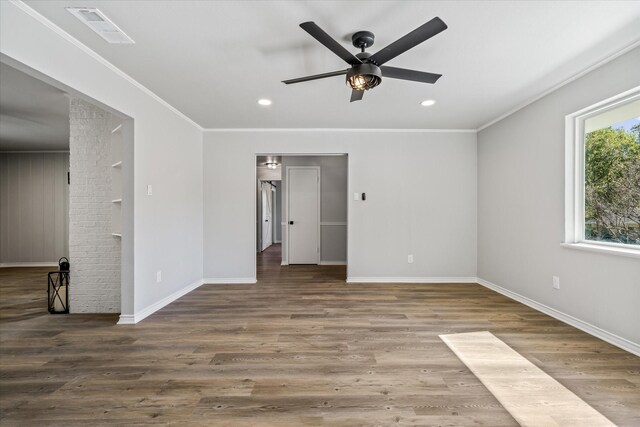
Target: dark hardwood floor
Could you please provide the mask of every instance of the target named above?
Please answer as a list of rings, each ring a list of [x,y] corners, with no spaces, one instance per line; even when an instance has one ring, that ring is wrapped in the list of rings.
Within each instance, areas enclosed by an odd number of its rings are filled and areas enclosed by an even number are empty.
[[[116,326],[117,315],[48,315],[46,308],[46,269],[0,269],[0,418],[1,426],[97,426],[101,425],[250,426],[413,426],[516,426],[516,421],[439,338],[437,334],[488,330],[618,425],[640,426],[640,359],[549,317],[475,284],[345,284],[345,266],[280,266],[279,246],[273,246],[258,259],[259,279],[257,285],[204,285],[134,326]]]

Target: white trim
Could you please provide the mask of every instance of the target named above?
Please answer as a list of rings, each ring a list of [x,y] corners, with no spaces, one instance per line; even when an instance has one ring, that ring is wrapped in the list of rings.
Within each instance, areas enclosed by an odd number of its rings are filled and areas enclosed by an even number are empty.
[[[426,284],[435,283],[444,283],[448,284],[457,283],[477,283],[477,277],[347,277],[346,283],[422,283]]]
[[[7,263],[0,263],[0,268],[4,268],[25,267],[58,267],[58,262],[9,262]]]
[[[287,266],[289,265],[287,261],[286,260],[282,260],[281,262],[281,266]]]
[[[551,93],[572,82],[594,70],[602,66],[637,47],[640,46],[640,40],[638,40],[604,58],[592,65],[555,85],[538,95],[537,95],[496,118],[478,127],[476,131],[479,132],[511,115],[546,96]]]
[[[567,314],[502,287],[480,278],[476,282],[485,287],[550,316],[567,324],[583,331],[595,337],[607,342],[633,354],[640,356],[640,344],[635,343]]]
[[[636,258],[640,258],[640,249],[629,248],[604,244],[594,244],[583,242],[578,243],[561,243],[562,248],[574,249],[591,252],[607,254],[609,255],[622,256]]]
[[[320,261],[319,265],[329,266],[334,265],[347,265],[347,262],[345,261]]]
[[[11,0],[12,4],[66,40],[130,83],[148,95],[202,132],[204,128],[191,119],[146,87],[137,81],[90,48],[68,33],[48,19],[20,0]]]
[[[71,152],[68,150],[31,150],[33,151],[25,150],[10,150],[4,151],[0,150],[0,154],[67,154]]]
[[[407,129],[385,128],[204,128],[202,132],[358,132],[381,133],[476,133],[477,129],[429,129],[411,128]]]
[[[154,303],[132,315],[121,315],[117,324],[122,325],[131,324],[135,324],[185,295],[201,286],[204,282],[202,280],[198,280]]]
[[[342,222],[332,222],[326,221],[328,222],[322,222],[321,220],[320,225],[323,226],[347,226],[347,222],[346,221]]]
[[[280,240],[274,240],[273,243],[276,244],[280,244],[283,242]]]
[[[256,277],[246,277],[244,278],[207,278],[203,279],[203,284],[253,284],[257,283]]]
[[[623,250],[602,250],[608,253],[621,255],[637,252],[632,248],[628,248],[624,245],[618,245],[606,242],[598,242],[585,239],[585,133],[584,128],[586,119],[629,103],[634,102],[640,97],[640,85],[626,91],[596,103],[565,116],[565,213],[564,244],[571,245],[578,244],[583,245],[583,249],[587,248],[592,249],[599,246],[607,249],[613,246]]]

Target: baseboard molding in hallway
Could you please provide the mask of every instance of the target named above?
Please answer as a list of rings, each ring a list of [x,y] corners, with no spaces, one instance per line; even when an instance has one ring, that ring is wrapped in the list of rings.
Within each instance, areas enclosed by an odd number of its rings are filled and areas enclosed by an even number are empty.
[[[240,278],[207,278],[203,279],[203,284],[253,284],[257,283],[256,277],[242,277]]]

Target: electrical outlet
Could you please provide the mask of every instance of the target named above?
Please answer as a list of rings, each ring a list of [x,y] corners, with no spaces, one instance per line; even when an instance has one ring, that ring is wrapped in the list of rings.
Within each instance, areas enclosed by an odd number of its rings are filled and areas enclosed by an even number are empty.
[[[559,290],[560,288],[560,281],[559,276],[553,276],[552,284],[553,288]]]
[[[356,201],[360,201],[360,193],[354,192],[353,195],[353,200]]]
[[[161,271],[157,271],[156,279],[157,283],[160,283],[162,280],[162,273]]]
[[[412,263],[414,262],[414,259],[412,254],[409,254],[407,260],[407,262],[411,264]]]

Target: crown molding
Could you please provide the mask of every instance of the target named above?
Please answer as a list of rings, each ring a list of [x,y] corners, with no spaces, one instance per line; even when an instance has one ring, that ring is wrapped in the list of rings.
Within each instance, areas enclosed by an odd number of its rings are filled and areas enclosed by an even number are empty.
[[[553,92],[604,65],[639,46],[640,46],[640,39],[639,39],[608,56],[600,60],[592,65],[557,84],[528,100],[520,104],[514,108],[492,120],[478,127],[476,131],[479,132],[512,115],[522,109],[546,96]]]
[[[204,128],[203,132],[346,132],[352,132],[391,133],[476,133],[477,129],[406,129],[384,128]]]
[[[205,130],[200,125],[136,80],[117,67],[106,59],[71,35],[35,10],[26,4],[21,0],[11,0],[11,3],[25,13],[51,30],[61,37],[81,50],[131,84],[149,96],[192,125],[201,131]]]

